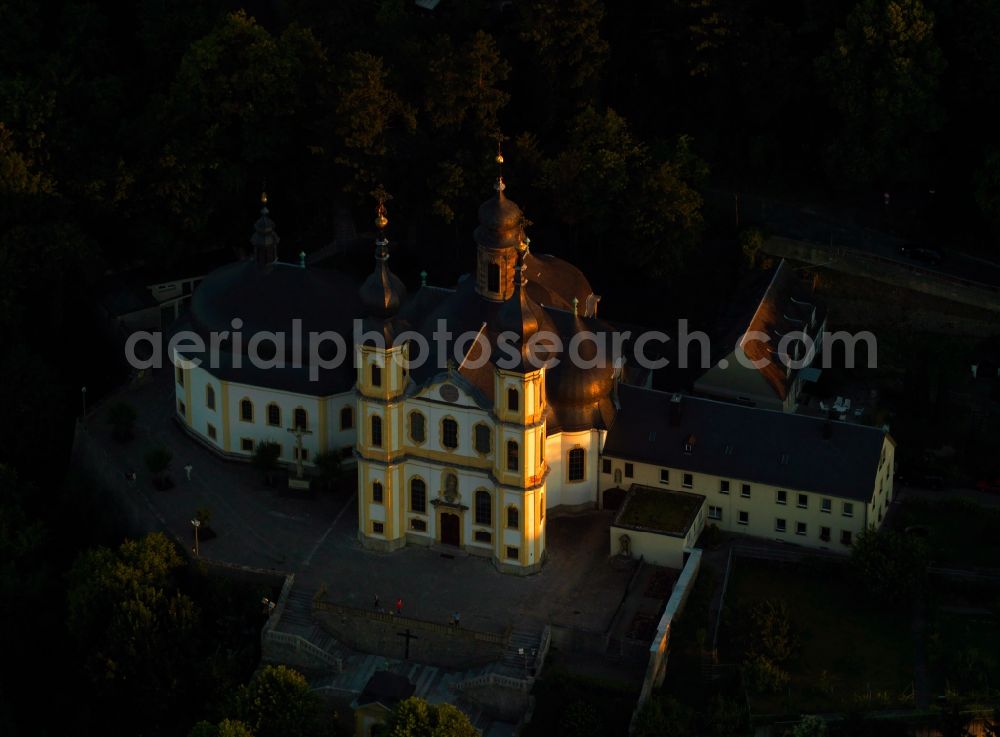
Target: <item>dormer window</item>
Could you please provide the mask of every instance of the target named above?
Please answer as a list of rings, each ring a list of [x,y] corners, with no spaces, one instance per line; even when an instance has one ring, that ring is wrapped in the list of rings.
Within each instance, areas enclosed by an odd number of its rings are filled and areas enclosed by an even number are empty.
[[[684,452],[689,455],[692,454],[696,443],[696,438],[693,434],[688,436],[688,437],[684,444]]]

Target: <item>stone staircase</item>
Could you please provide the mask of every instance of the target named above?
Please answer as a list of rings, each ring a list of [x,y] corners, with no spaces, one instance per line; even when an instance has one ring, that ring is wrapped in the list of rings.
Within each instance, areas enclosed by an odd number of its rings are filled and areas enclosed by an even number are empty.
[[[347,653],[328,633],[319,626],[312,616],[312,605],[313,593],[301,586],[293,586],[289,593],[279,620],[271,635],[280,638],[298,638],[300,646],[307,650],[314,659],[338,671],[342,669]]]
[[[372,676],[379,670],[387,670],[406,677],[415,687],[415,696],[422,698],[432,704],[451,703],[463,711],[480,731],[484,731],[494,721],[482,713],[480,708],[456,695],[455,686],[492,671],[496,664],[465,671],[450,671],[433,666],[406,661],[391,660],[381,656],[366,654],[356,654],[348,657],[344,662],[342,672],[321,677],[311,681],[312,690],[334,692],[341,698],[359,695]]]
[[[538,629],[525,627],[512,630],[501,659],[498,665],[497,672],[503,675],[523,678],[527,675],[533,675],[532,671],[541,642],[542,632]]]

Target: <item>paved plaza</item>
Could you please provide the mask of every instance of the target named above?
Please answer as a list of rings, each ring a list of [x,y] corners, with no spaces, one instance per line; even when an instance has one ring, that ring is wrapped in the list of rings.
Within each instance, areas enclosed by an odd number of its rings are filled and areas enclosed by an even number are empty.
[[[201,558],[296,575],[296,587],[312,592],[323,587],[329,600],[361,608],[371,608],[376,594],[386,608],[402,597],[406,616],[449,623],[452,613],[458,610],[464,627],[499,632],[508,627],[549,623],[603,633],[610,625],[621,602],[633,569],[608,558],[608,528],[612,513],[598,512],[550,517],[547,526],[548,561],[539,574],[523,577],[500,574],[489,561],[456,551],[450,556],[438,548],[409,547],[389,554],[363,550],[357,540],[357,503],[355,494],[320,493],[311,498],[293,498],[265,485],[259,471],[245,463],[224,460],[189,437],[173,420],[174,405],[169,372],[159,372],[151,381],[128,389],[102,403],[87,418],[88,435],[95,441],[99,464],[108,469],[107,477],[118,479],[133,505],[133,515],[146,529],[164,525],[180,540],[192,541],[191,520],[200,506],[211,510],[211,526],[219,536],[200,545]],[[134,405],[138,414],[135,439],[125,446],[113,442],[106,419],[106,406],[120,399]],[[161,444],[173,453],[170,473],[177,486],[164,492],[154,489],[143,461],[144,453]],[[138,474],[135,483],[125,480],[129,470]],[[186,481],[184,467],[192,466],[191,481]]]

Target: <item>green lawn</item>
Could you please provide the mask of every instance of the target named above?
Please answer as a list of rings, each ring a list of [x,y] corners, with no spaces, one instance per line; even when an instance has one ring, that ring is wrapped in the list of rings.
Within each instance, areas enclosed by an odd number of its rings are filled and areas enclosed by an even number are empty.
[[[904,706],[912,692],[914,658],[908,614],[893,614],[879,606],[838,568],[776,565],[748,559],[737,559],[732,572],[726,602],[730,627],[736,613],[747,609],[753,601],[768,599],[783,599],[788,603],[793,624],[799,636],[799,648],[785,667],[791,679],[785,694],[749,694],[754,714],[805,713],[849,708],[864,699],[872,707]],[[725,650],[728,637],[719,656],[726,662],[740,661],[742,653]]]
[[[640,488],[634,491],[628,499],[619,520],[622,524],[638,526],[669,533],[682,534],[686,531],[704,500],[701,496],[680,492]]]
[[[927,527],[932,560],[936,564],[946,566],[1000,568],[1000,510],[985,508],[965,500],[953,499],[933,502],[917,499],[908,499],[902,506],[896,525],[901,529],[912,526]]]

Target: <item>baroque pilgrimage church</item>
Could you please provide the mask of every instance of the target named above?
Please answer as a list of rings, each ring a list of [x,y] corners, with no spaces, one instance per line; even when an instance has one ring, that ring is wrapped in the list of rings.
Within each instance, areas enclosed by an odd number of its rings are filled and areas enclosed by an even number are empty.
[[[833,432],[819,420],[685,396],[690,419],[696,418],[705,441],[693,455],[694,438],[682,421],[666,423],[663,394],[647,388],[649,376],[611,336],[614,327],[596,317],[598,297],[581,271],[562,259],[530,252],[521,209],[506,196],[503,179],[498,177],[494,195],[480,206],[475,232],[476,270],[451,289],[423,285],[411,295],[390,268],[384,205],[379,205],[374,270],[360,286],[349,276],[331,270],[277,261],[278,236],[265,204],[251,240],[252,256],[213,271],[195,291],[185,327],[201,334],[208,346],[210,333],[241,329],[243,346],[223,341],[219,366],[195,365],[191,353],[174,352],[177,419],[191,435],[224,456],[249,458],[261,441],[277,442],[282,462],[310,464],[319,452],[353,452],[358,472],[358,535],[364,547],[380,550],[440,543],[490,558],[504,572],[524,574],[539,570],[545,559],[548,512],[600,508],[603,493],[648,478],[672,491],[700,494],[709,501],[708,517],[723,528],[770,535],[768,503],[777,487],[817,495],[810,514],[851,509],[850,519],[792,522],[791,529],[808,529],[808,543],[816,547],[834,546],[882,517],[886,448],[892,444],[885,431],[844,423]],[[362,318],[366,338],[353,347],[354,359],[318,372],[319,381],[311,381],[308,351],[299,365],[287,360],[283,368],[255,368],[243,354],[255,332],[292,333],[292,320],[301,320],[301,335],[334,330],[349,344],[355,318]],[[604,341],[577,340],[582,368],[562,355],[553,369],[539,368],[531,338],[542,330],[557,334],[566,347],[579,333],[603,334]],[[478,334],[462,360],[439,365],[432,335],[442,319],[451,335]],[[730,491],[713,471],[715,444],[734,487],[745,491],[730,504],[715,503],[711,495]],[[721,437],[730,423],[751,438],[760,418],[787,430],[759,434],[751,443]],[[425,336],[432,352],[428,360],[407,367],[415,342],[406,340],[407,331]],[[768,448],[770,436],[788,438],[801,447]],[[501,347],[499,336],[510,333],[517,339]],[[329,342],[321,357],[329,360],[336,348]],[[485,341],[491,348],[488,360],[480,354]],[[261,356],[274,343],[260,343]],[[629,428],[615,421],[628,416]],[[846,481],[841,470],[854,468]],[[774,464],[761,457],[773,453]]]

